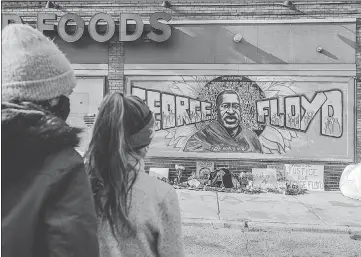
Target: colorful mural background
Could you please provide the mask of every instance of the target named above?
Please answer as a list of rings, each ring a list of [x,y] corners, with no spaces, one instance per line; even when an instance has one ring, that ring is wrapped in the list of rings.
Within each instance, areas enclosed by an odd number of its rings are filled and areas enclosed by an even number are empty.
[[[354,114],[353,110],[354,100],[353,96],[354,84],[331,79],[311,81],[293,77],[239,76],[157,76],[147,77],[138,76],[128,80],[128,92],[145,100],[155,115],[156,121],[156,130],[150,154],[155,155],[183,153],[237,153],[241,157],[293,157],[303,159],[353,159],[353,143],[352,138]]]

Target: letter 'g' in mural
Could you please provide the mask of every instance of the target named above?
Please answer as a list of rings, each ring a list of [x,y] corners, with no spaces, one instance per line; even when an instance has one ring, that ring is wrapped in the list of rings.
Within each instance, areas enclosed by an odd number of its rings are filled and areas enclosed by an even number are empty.
[[[168,151],[238,153],[279,154],[297,157],[307,155],[307,151],[315,149],[314,154],[322,154],[322,150],[328,152],[334,151],[326,148],[328,144],[337,142],[347,148],[349,144],[345,138],[346,119],[345,110],[345,97],[348,93],[347,85],[333,88],[324,83],[312,82],[294,82],[292,78],[268,77],[227,76],[211,77],[163,77],[152,80],[133,80],[130,85],[131,94],[138,96],[148,104],[155,116],[156,122],[156,129],[153,147]]]

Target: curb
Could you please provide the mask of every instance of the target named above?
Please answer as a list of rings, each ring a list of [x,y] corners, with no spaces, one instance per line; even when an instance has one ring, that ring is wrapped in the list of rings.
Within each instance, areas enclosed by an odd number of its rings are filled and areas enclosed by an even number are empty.
[[[192,219],[183,219],[181,223],[185,226],[202,227],[209,227],[217,229],[224,228],[232,229],[245,230],[253,232],[260,232],[270,230],[308,232],[336,233],[350,234],[353,233],[361,233],[361,227],[343,226],[308,224],[286,223],[269,222],[243,221],[230,221],[214,220]]]

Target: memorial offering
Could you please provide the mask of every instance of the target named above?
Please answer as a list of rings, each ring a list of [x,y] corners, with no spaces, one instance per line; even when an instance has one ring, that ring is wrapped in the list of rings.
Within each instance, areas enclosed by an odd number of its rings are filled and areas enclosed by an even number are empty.
[[[297,185],[302,188],[312,191],[324,191],[324,165],[318,165],[296,164],[285,164],[286,179],[288,184],[293,185]]]
[[[253,181],[253,185],[262,189],[275,188],[279,187],[278,186],[277,181],[277,176],[276,169],[268,169],[270,168],[262,169],[258,168],[254,168],[252,169]]]

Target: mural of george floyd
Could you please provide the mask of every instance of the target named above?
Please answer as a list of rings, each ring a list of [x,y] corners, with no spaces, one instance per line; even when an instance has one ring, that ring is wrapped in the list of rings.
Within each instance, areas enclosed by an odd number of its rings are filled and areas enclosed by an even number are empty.
[[[248,76],[190,77],[183,76],[170,78],[157,77],[149,77],[145,80],[134,80],[131,84],[131,93],[146,101],[155,115],[156,120],[155,135],[150,154],[162,156],[198,156],[208,154],[215,156],[220,153],[235,154],[244,158],[285,158],[313,160],[353,160],[353,138],[348,136],[353,133],[354,122],[352,118],[354,110],[352,103],[354,94],[354,84],[331,81],[328,83],[301,81],[297,78],[289,77]]]
[[[339,177],[347,164],[361,162],[361,4],[357,1],[294,1],[290,7],[277,2],[256,0],[250,1],[231,0],[223,4],[213,1],[188,1],[172,0],[168,5],[156,0],[101,1],[55,1],[50,4],[45,1],[2,1],[2,22],[23,22],[39,28],[57,44],[70,60],[76,72],[78,84],[71,97],[71,113],[67,122],[85,129],[79,151],[85,151],[90,138],[94,121],[97,117],[98,106],[106,93],[118,91],[138,96],[148,104],[155,116],[154,138],[147,158],[146,167],[170,168],[170,178],[176,177],[175,164],[185,166],[185,174],[195,172],[197,160],[214,162],[215,169],[226,168],[233,172],[251,172],[253,168],[265,168],[270,165],[289,164],[324,165],[324,190],[338,190]]]

